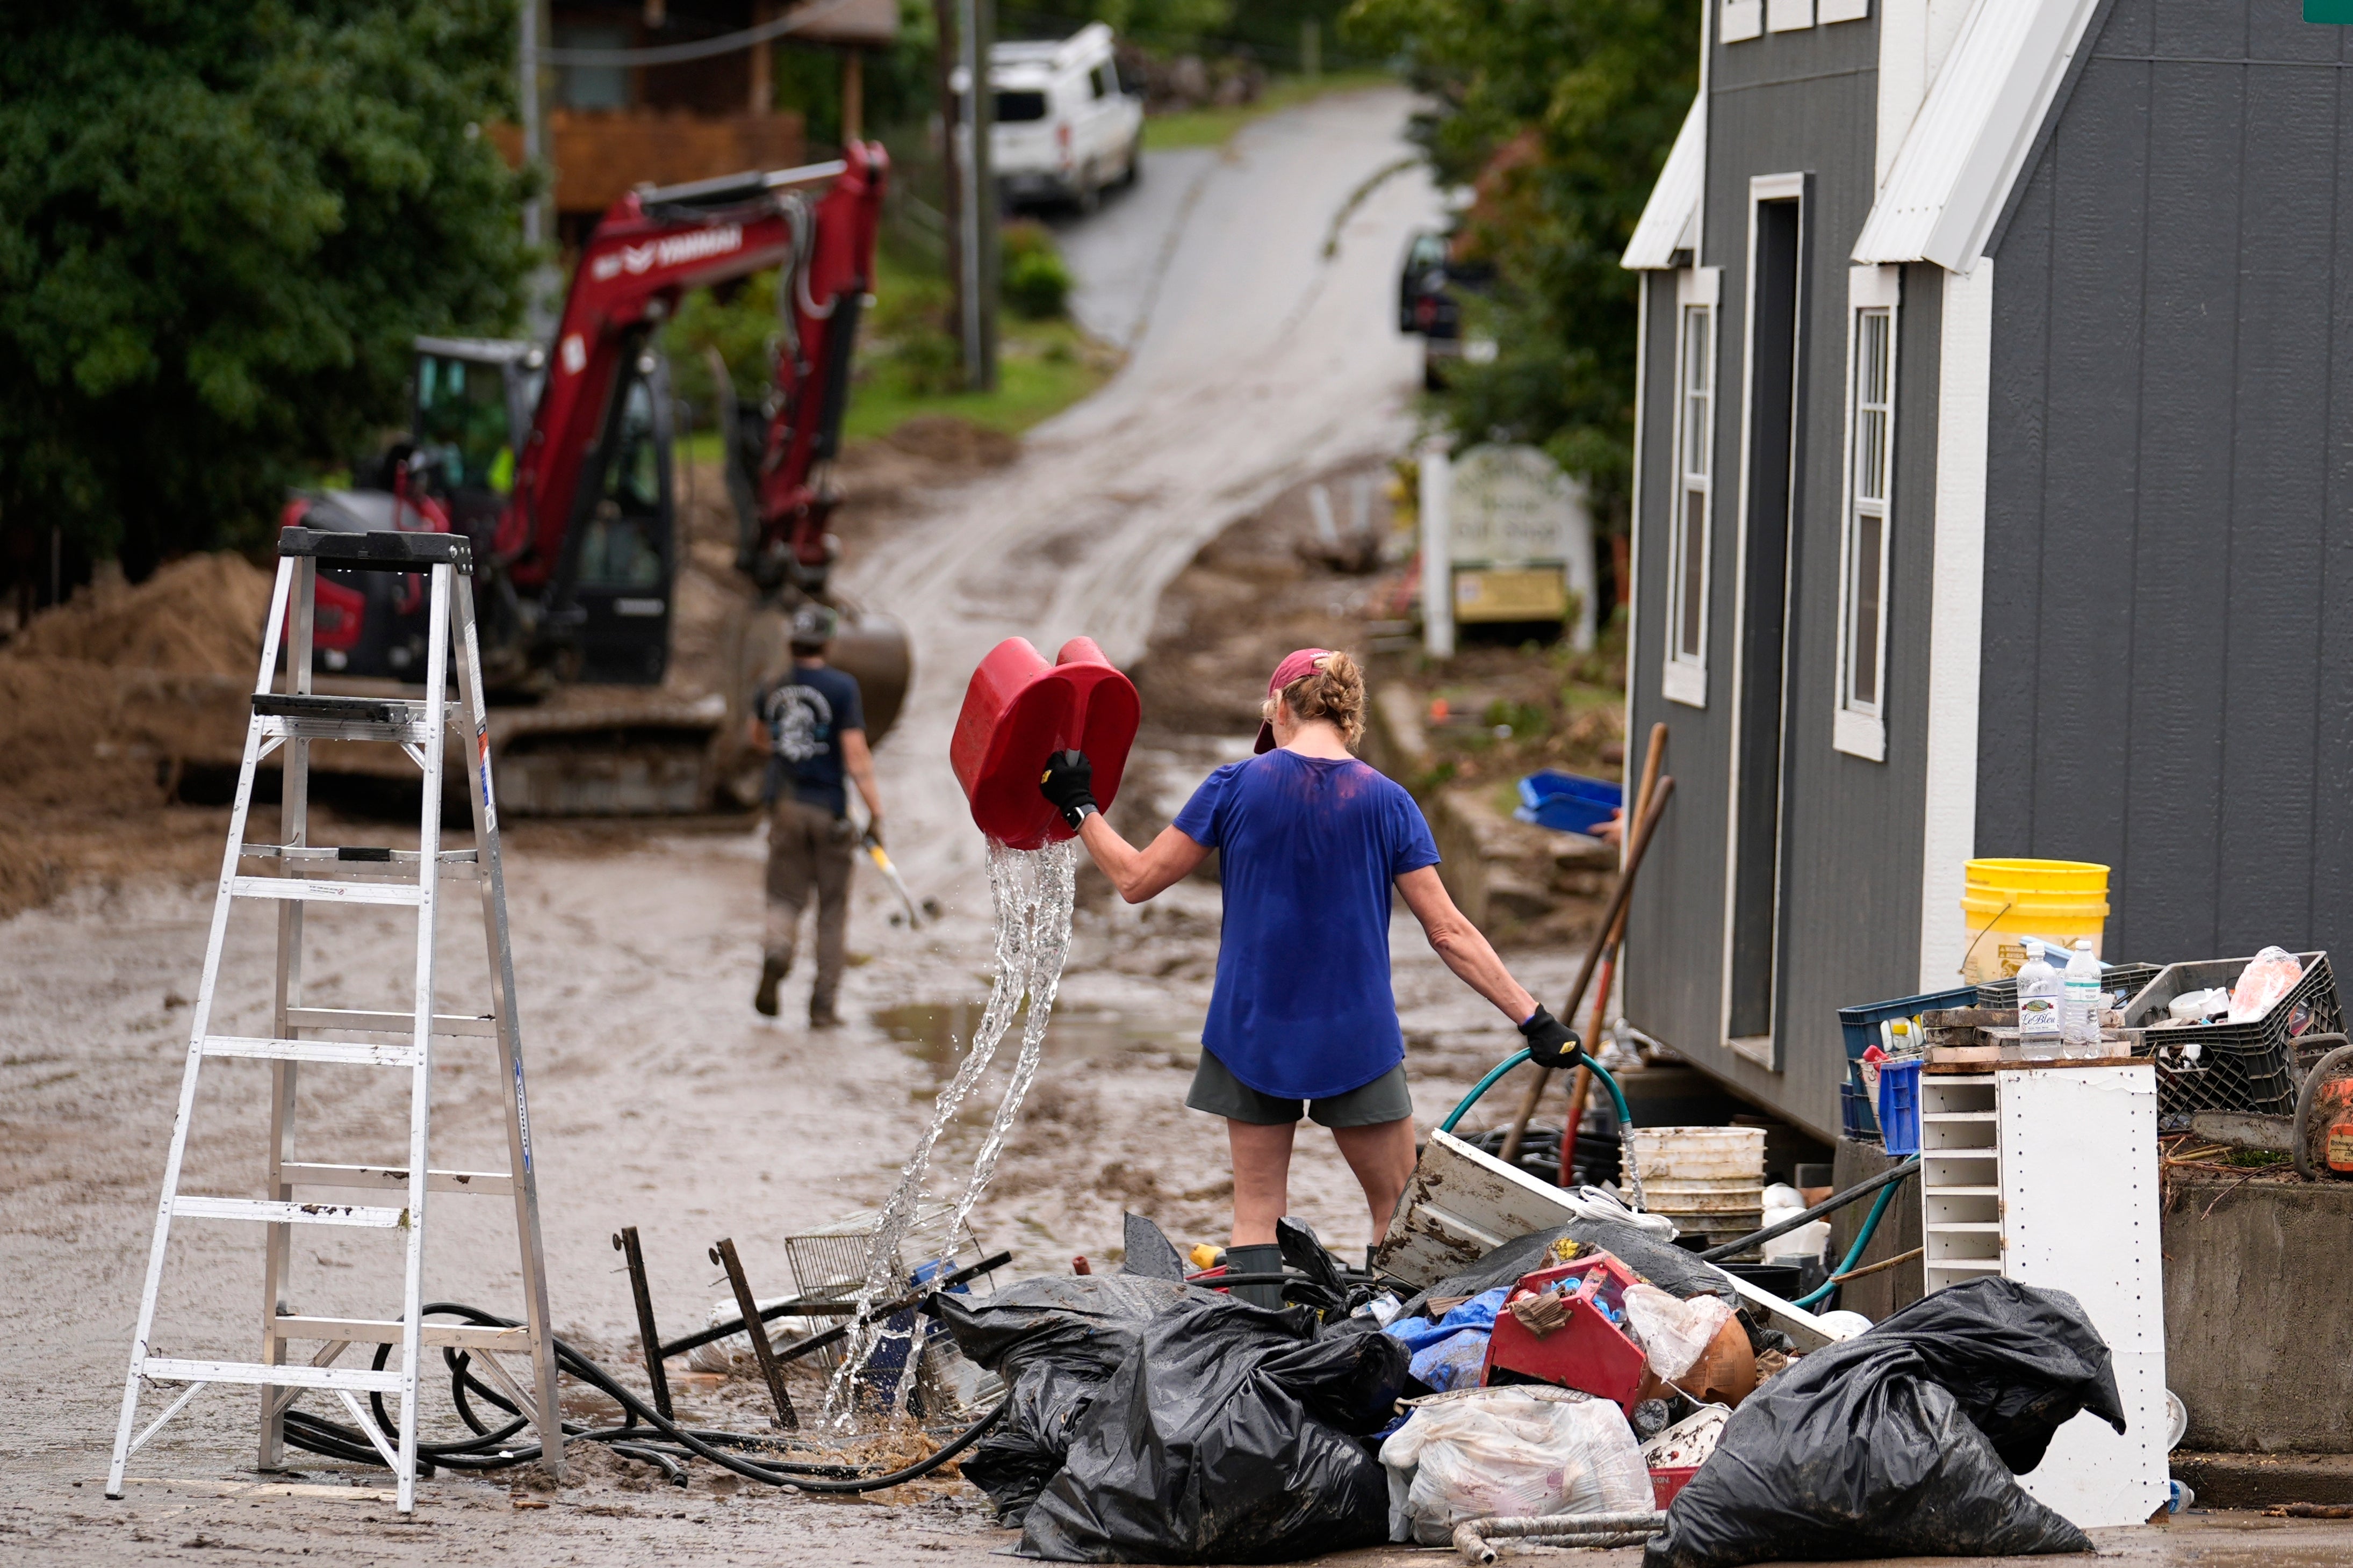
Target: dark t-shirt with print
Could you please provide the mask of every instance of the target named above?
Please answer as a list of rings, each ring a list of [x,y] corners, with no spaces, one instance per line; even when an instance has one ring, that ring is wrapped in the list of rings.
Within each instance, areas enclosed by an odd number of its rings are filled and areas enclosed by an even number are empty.
[[[844,731],[864,729],[860,687],[854,678],[831,667],[794,665],[777,682],[760,692],[755,708],[770,736],[773,749],[764,794],[770,802],[784,795],[840,816],[846,812],[845,771],[841,737]]]

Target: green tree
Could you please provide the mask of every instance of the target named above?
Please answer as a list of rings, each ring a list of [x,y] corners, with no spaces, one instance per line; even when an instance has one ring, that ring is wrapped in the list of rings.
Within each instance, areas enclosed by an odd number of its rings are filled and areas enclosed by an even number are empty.
[[[262,537],[286,484],[310,466],[336,463],[399,421],[415,334],[506,329],[518,318],[530,257],[519,233],[525,178],[506,168],[484,126],[512,113],[516,15],[512,0],[83,0],[69,5],[13,7],[0,25],[0,527],[64,531],[94,555],[120,554],[134,575],[172,552]]]
[[[1416,134],[1442,182],[1478,189],[1462,242],[1493,262],[1497,279],[1489,297],[1473,304],[1474,318],[1500,346],[1493,363],[1452,368],[1442,413],[1466,440],[1495,436],[1538,444],[1588,483],[1604,526],[1623,529],[1629,492],[1638,322],[1636,280],[1618,262],[1696,88],[1697,0],[1355,0],[1345,24],[1358,44],[1398,53],[1437,107],[1416,121]]]

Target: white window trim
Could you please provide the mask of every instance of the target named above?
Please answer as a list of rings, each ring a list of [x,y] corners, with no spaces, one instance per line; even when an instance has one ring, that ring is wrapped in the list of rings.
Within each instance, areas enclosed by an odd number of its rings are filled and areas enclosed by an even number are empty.
[[[1894,539],[1893,497],[1894,486],[1894,456],[1898,409],[1898,321],[1901,268],[1894,266],[1850,268],[1844,380],[1844,430],[1840,535],[1838,642],[1833,675],[1833,746],[1836,751],[1883,764],[1886,757],[1886,677],[1889,614],[1888,593]],[[1885,310],[1888,320],[1889,409],[1884,440],[1887,496],[1882,515],[1881,573],[1874,688],[1880,698],[1866,710],[1849,705],[1849,663],[1852,654],[1852,552],[1854,540],[1855,481],[1859,417],[1856,356],[1860,340],[1857,326],[1862,311]]]
[[[1763,36],[1765,0],[1723,0],[1720,30],[1721,40],[1727,43],[1749,40]]]
[[[1767,30],[1776,33],[1809,29],[1814,25],[1814,0],[1767,0]]]
[[[1678,272],[1674,342],[1673,412],[1671,467],[1672,485],[1667,514],[1667,563],[1661,689],[1664,700],[1702,710],[1706,706],[1710,595],[1713,585],[1712,561],[1716,516],[1715,444],[1721,394],[1720,268],[1689,268]],[[1685,566],[1683,541],[1686,479],[1683,462],[1688,438],[1685,423],[1689,399],[1686,349],[1687,311],[1694,307],[1708,310],[1710,328],[1710,371],[1707,423],[1699,446],[1708,456],[1706,515],[1701,540],[1698,647],[1696,658],[1681,654],[1683,576]]]
[[[1870,13],[1870,0],[1817,0],[1816,19],[1819,24],[1824,25],[1868,19]]]

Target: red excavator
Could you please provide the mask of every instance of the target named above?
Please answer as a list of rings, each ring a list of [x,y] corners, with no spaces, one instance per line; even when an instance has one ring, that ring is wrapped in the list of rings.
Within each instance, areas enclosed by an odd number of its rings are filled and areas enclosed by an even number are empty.
[[[316,529],[455,531],[474,540],[485,683],[496,699],[491,739],[501,756],[501,804],[525,814],[706,810],[748,771],[734,744],[750,687],[783,664],[782,625],[797,604],[817,599],[842,613],[833,661],[860,679],[871,740],[894,721],[909,679],[907,639],[895,624],[841,602],[828,586],[839,546],[826,526],[839,499],[827,476],[839,449],[858,320],[871,287],[887,156],[880,143],[851,143],[839,162],[635,191],[607,211],[580,253],[552,343],[427,338],[418,340],[411,436],[386,453],[368,486],[297,495],[282,521]],[[688,290],[726,283],[778,268],[778,331],[771,388],[758,413],[741,409],[720,365],[723,464],[739,528],[734,566],[757,588],[758,609],[720,633],[721,689],[689,698],[665,693],[682,542],[672,486],[672,396],[655,334]],[[316,668],[336,687],[358,691],[421,678],[427,629],[421,578],[321,570],[317,591]]]

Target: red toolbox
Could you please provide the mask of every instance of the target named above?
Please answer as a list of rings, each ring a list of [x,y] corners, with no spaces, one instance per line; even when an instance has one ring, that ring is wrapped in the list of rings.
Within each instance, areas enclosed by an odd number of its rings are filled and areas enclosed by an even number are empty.
[[[1482,1381],[1485,1384],[1535,1380],[1575,1389],[1614,1402],[1630,1415],[1638,1401],[1645,1366],[1645,1352],[1624,1331],[1624,1290],[1638,1279],[1619,1259],[1604,1252],[1525,1275],[1514,1287],[1495,1319]],[[1561,1325],[1539,1335],[1511,1310],[1514,1301],[1550,1293],[1559,1297],[1567,1315]]]

